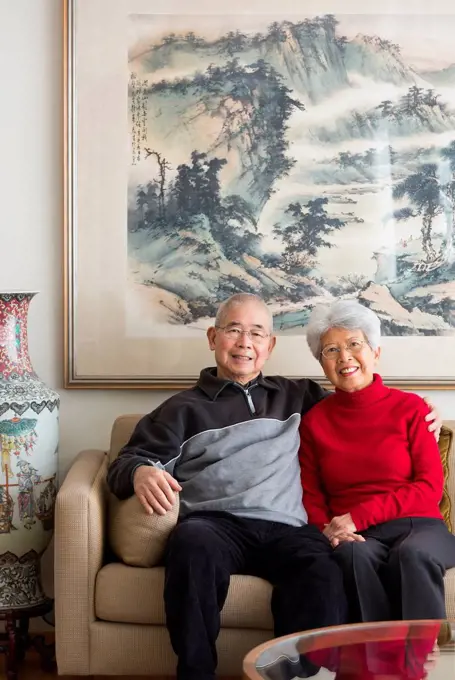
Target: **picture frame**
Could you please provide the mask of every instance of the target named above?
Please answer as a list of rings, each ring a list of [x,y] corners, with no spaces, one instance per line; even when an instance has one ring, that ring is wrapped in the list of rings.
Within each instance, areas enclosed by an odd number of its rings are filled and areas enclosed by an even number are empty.
[[[294,2],[231,1],[228,12],[221,1],[194,0],[189,9],[176,0],[64,0],[64,355],[66,388],[101,389],[182,389],[194,384],[201,368],[214,363],[205,335],[220,302],[234,292],[259,293],[273,309],[278,342],[264,372],[324,381],[321,367],[306,347],[304,325],[313,306],[352,297],[374,310],[381,319],[383,331],[380,371],[386,383],[408,389],[454,389],[455,361],[452,350],[455,330],[455,287],[454,240],[455,162],[449,153],[455,143],[455,50],[452,46],[455,10],[444,0],[424,6],[416,0],[403,7],[396,2],[365,4],[357,0],[313,2],[297,12]],[[438,183],[441,199],[434,211],[419,200],[409,183],[419,172]],[[286,62],[297,43],[313,61],[307,71]],[[256,90],[250,101],[245,93],[254,80]],[[243,138],[254,131],[247,149]]]

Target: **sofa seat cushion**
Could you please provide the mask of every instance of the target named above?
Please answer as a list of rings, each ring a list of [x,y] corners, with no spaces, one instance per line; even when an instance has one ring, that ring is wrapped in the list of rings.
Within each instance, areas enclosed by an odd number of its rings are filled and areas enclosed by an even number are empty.
[[[118,563],[112,563],[104,566],[97,574],[95,597],[95,614],[98,619],[115,622],[156,625],[165,625],[165,617],[163,597],[164,579],[164,567],[140,568]],[[274,630],[270,607],[272,587],[267,581],[252,576],[232,575],[227,599],[221,615],[221,626],[229,628],[242,628],[264,630]]]
[[[95,614],[98,619],[112,622],[157,625],[165,625],[165,618],[163,598],[164,578],[164,567],[143,568],[133,567],[118,563],[113,563],[104,566],[98,573],[96,582],[95,603]],[[226,602],[221,615],[221,626],[228,628],[240,628],[264,630],[273,630],[273,623],[270,605],[272,589],[271,584],[264,580],[253,576],[235,575],[231,577],[231,583]],[[448,570],[445,577],[445,595],[448,619],[455,620],[455,568]]]

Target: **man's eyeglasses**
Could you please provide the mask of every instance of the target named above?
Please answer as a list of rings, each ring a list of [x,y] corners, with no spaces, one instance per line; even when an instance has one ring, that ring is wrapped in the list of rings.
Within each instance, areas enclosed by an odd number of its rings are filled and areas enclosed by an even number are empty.
[[[364,346],[368,344],[366,341],[358,339],[353,339],[343,346],[343,348],[347,351],[352,355],[355,355],[361,352]],[[337,360],[340,355],[342,347],[337,345],[328,345],[321,350],[321,355],[328,359],[333,360]]]
[[[226,326],[224,327],[216,326],[217,329],[223,332],[224,335],[229,339],[234,341],[239,339],[243,334],[247,335],[253,343],[260,343],[266,341],[270,335],[263,330],[259,329],[246,330],[239,327],[233,326]]]

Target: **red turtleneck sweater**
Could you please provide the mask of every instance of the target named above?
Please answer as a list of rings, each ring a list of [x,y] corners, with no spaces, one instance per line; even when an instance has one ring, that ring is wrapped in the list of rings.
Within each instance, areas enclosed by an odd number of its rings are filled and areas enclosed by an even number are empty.
[[[335,516],[350,513],[358,531],[383,522],[404,517],[428,517],[442,519],[439,507],[443,490],[443,472],[438,447],[433,434],[428,432],[425,416],[430,411],[424,401],[417,395],[386,387],[376,373],[373,382],[367,387],[354,393],[339,390],[314,406],[304,417],[300,426],[301,444],[299,453],[304,505],[308,515],[308,521],[322,529]]]

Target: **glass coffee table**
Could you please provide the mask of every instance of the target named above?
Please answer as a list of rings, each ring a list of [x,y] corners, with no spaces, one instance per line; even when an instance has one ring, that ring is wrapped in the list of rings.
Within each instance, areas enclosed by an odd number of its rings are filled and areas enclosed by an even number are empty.
[[[401,621],[348,625],[314,630],[274,639],[255,648],[245,657],[243,665],[244,680],[293,680],[297,678],[314,678],[320,680],[455,680],[455,622],[429,620],[423,621]]]

